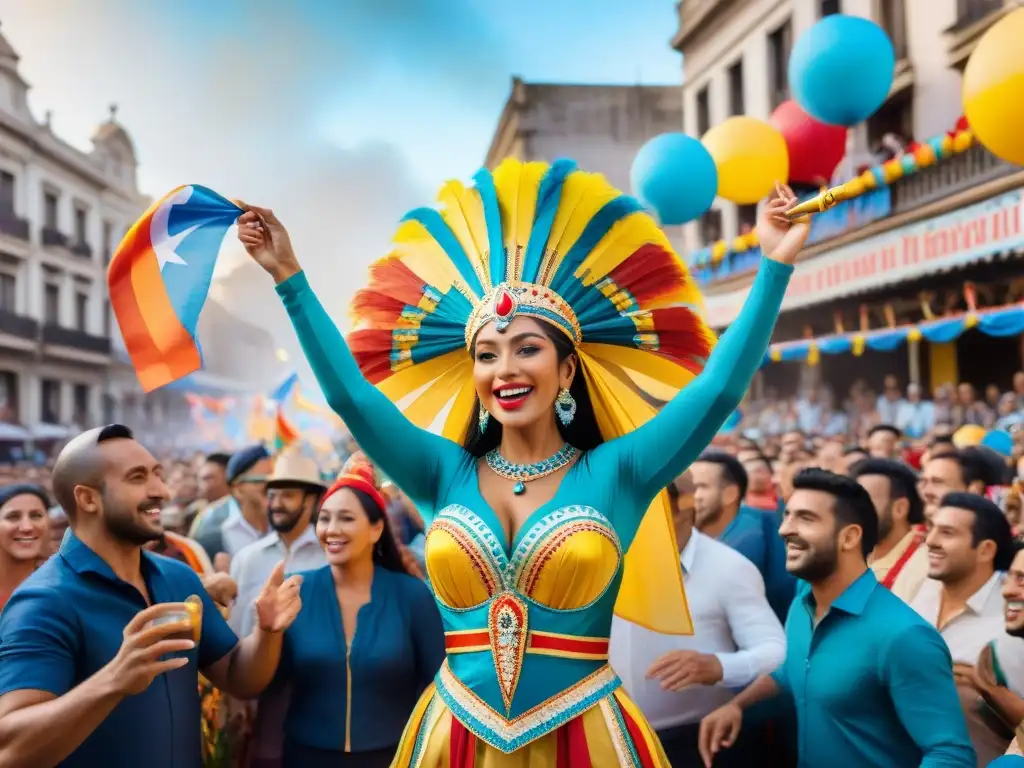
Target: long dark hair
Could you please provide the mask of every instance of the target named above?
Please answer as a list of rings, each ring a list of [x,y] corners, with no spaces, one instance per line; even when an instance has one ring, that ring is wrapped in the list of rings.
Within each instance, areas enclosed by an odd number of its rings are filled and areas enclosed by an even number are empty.
[[[597,421],[583,374],[578,368],[570,387],[570,392],[577,404],[575,417],[567,427],[556,419],[558,430],[563,440],[583,452],[591,450],[604,442]],[[500,444],[502,433],[502,425],[492,417],[485,432],[481,433],[479,426],[480,400],[476,398],[470,428],[463,443],[465,450],[475,457],[480,458]],[[559,364],[576,353],[575,348],[566,335],[543,320],[537,320],[545,335],[555,347]],[[470,352],[475,358],[475,343]]]
[[[346,488],[354,494],[371,524],[375,524],[379,521],[383,521],[382,535],[372,550],[372,559],[375,564],[394,572],[408,574],[399,550],[397,541],[392,531],[387,514],[372,497],[363,491],[352,487]]]

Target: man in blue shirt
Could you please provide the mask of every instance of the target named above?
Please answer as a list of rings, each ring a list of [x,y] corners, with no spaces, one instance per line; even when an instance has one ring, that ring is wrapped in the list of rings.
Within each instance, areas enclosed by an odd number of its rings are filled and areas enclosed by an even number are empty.
[[[0,617],[0,764],[7,768],[137,768],[201,768],[199,670],[219,688],[241,698],[251,697],[268,684],[278,664],[283,632],[299,611],[299,578],[283,580],[283,563],[269,581],[257,605],[259,629],[240,643],[200,584],[199,577],[185,564],[144,551],[142,545],[161,537],[160,510],[169,497],[161,466],[124,426],[112,425],[80,434],[62,450],[53,472],[54,496],[68,515],[72,531],[59,551],[17,589]],[[189,620],[155,623],[185,609],[184,601],[193,594],[202,599],[201,633],[196,640]]]
[[[977,765],[953,680],[951,657],[941,636],[907,605],[879,584],[865,562],[877,539],[878,519],[869,494],[855,480],[820,469],[805,469],[797,475],[780,532],[786,543],[788,570],[803,580],[786,622],[787,658],[775,673],[758,679],[728,704],[709,715],[700,726],[700,750],[709,767],[716,752],[736,740],[745,708],[780,693],[791,693],[797,709],[800,768],[882,768],[918,766],[922,768],[972,768]]]
[[[778,512],[753,509],[742,504],[748,485],[747,473],[737,458],[723,452],[707,451],[690,468],[695,487],[694,498],[697,528],[703,534],[716,539],[742,554],[756,566],[764,579],[767,599],[780,621],[784,621],[795,590],[795,580],[786,570],[784,545],[778,533]]]

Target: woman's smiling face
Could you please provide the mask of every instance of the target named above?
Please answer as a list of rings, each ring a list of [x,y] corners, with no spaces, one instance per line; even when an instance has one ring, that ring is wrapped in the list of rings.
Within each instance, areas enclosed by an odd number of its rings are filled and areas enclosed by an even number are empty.
[[[16,561],[34,561],[44,555],[44,548],[49,544],[49,529],[50,523],[47,510],[42,500],[34,494],[24,493],[9,499],[0,509],[0,550],[8,557]]]
[[[560,390],[570,386],[577,365],[574,354],[559,362],[558,348],[549,336],[542,321],[519,315],[500,333],[493,322],[481,327],[474,344],[474,379],[477,395],[483,408],[504,427],[523,428],[543,418],[553,418],[555,401]]]

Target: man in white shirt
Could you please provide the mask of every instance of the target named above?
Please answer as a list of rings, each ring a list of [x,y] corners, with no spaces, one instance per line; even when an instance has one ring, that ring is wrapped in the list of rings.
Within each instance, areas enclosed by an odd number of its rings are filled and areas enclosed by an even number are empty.
[[[977,684],[977,667],[991,667],[991,644],[999,638],[1006,638],[1003,581],[1015,555],[1015,548],[1009,523],[997,505],[980,495],[955,491],[943,497],[932,521],[933,526],[926,539],[929,559],[929,576],[910,605],[922,616],[938,629],[952,656],[958,696],[979,765],[986,765],[1005,750],[1012,737],[1012,723],[1000,728],[999,718],[980,696]],[[1023,647],[1014,650],[1024,653]]]
[[[231,574],[238,586],[238,596],[228,619],[230,625],[238,631],[249,631],[255,624],[254,604],[263,588],[255,582],[265,573],[264,580],[283,559],[289,574],[316,569],[326,564],[326,559],[312,524],[322,495],[326,489],[315,461],[294,451],[286,451],[276,459],[272,473],[266,480],[268,521],[272,530],[264,537],[240,550],[231,561]],[[288,700],[287,692],[273,691],[260,698],[253,730],[252,766],[277,765],[283,750],[282,735]]]
[[[675,507],[674,521],[694,629],[693,636],[662,635],[617,618],[613,622],[609,658],[627,691],[659,736],[673,768],[704,768],[697,748],[700,719],[732,698],[735,693],[759,676],[773,671],[786,655],[783,629],[767,601],[762,576],[747,558],[725,545],[702,534],[694,528],[693,484],[687,473],[668,489]],[[742,740],[716,757],[715,768],[741,767],[757,764],[757,756],[750,750],[750,742]]]
[[[948,647],[954,663],[975,664],[983,648],[1004,631],[1004,605],[1001,589],[1004,573],[1009,567],[1015,553],[1011,527],[999,507],[984,497],[970,493],[954,492],[944,496],[932,521],[933,525],[926,538],[929,562],[928,576],[911,605],[923,618],[938,629]]]

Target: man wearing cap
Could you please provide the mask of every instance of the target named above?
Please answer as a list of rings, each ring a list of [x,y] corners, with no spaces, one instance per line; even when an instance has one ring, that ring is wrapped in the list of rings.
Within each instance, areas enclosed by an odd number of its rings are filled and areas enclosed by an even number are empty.
[[[268,529],[265,494],[267,476],[271,469],[272,460],[264,445],[253,445],[240,450],[233,455],[227,465],[226,478],[232,494],[217,508],[206,514],[195,536],[196,540],[203,546],[212,561],[216,561],[218,554],[225,553],[232,558],[243,548],[263,537]]]
[[[316,462],[295,451],[286,451],[279,456],[266,483],[267,515],[271,531],[264,537],[240,550],[231,561],[231,575],[238,586],[238,597],[229,616],[229,623],[237,632],[250,633],[256,622],[254,603],[259,598],[264,583],[276,566],[284,560],[287,573],[318,569],[327,563],[312,524],[320,499],[326,488]],[[253,727],[252,768],[277,764],[283,751],[282,735],[288,702],[287,693],[270,692],[260,698]]]

